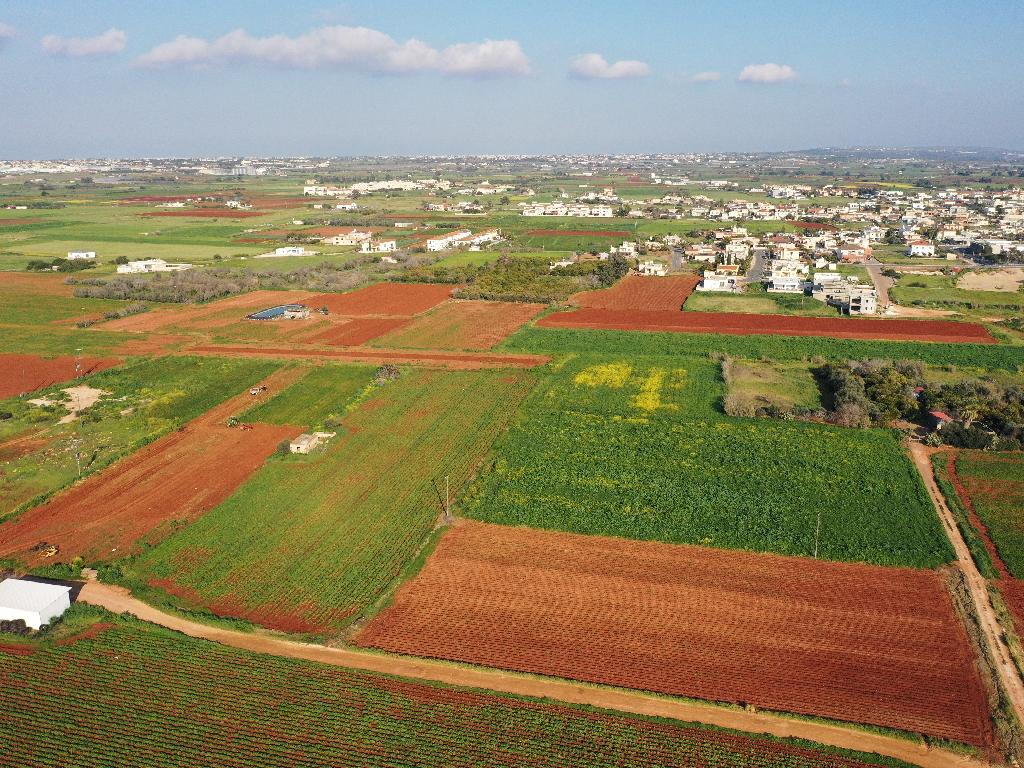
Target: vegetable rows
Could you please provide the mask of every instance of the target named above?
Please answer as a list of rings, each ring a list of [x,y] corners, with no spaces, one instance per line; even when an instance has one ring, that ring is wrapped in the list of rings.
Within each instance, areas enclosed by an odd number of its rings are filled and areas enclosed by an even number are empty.
[[[309,663],[252,654],[151,629],[133,621],[121,620],[110,630],[61,648],[48,647],[26,656],[0,652],[0,743],[0,767],[57,766],[167,768],[208,764],[232,768],[284,766],[594,766],[738,766],[800,768],[899,765],[896,761],[712,729],[411,683]]]

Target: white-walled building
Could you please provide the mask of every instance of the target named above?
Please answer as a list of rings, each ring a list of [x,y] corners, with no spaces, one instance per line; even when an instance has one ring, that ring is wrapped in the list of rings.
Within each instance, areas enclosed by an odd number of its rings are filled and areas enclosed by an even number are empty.
[[[72,251],[67,254],[67,260],[94,260],[96,257],[96,251]]]
[[[374,243],[367,241],[363,241],[361,248],[361,253],[380,253],[393,252],[397,250],[397,241],[393,240],[384,240]]]
[[[279,247],[275,249],[275,255],[280,256],[300,256],[305,254],[305,248],[302,246],[285,246],[283,247]]]
[[[654,276],[665,276],[667,273],[666,265],[660,262],[652,261],[644,261],[639,264],[638,270],[641,275]]]
[[[63,614],[70,606],[71,587],[9,578],[0,582],[0,620],[12,621],[21,620],[30,628],[38,630],[42,625],[47,624]]]
[[[461,240],[470,236],[471,232],[468,230],[456,230],[452,232],[444,235],[436,235],[431,237],[426,240],[426,247],[428,251],[442,251],[454,247]]]
[[[908,243],[908,248],[907,252],[909,256],[924,257],[935,257],[935,246],[930,241],[924,240],[914,240]]]
[[[116,271],[120,274],[134,274],[179,271],[191,269],[193,265],[185,263],[169,263],[162,259],[149,259],[145,260],[130,261],[125,264],[118,265]]]

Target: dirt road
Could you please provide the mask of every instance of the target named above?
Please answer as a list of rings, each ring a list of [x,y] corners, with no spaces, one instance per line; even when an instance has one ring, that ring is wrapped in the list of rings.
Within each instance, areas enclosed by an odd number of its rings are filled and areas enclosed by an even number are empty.
[[[955,551],[959,565],[966,577],[976,612],[982,627],[987,645],[994,658],[1001,682],[1018,719],[1024,722],[1024,683],[1017,671],[1003,636],[1003,632],[989,598],[986,579],[979,572],[957,527],[955,519],[935,481],[930,459],[936,449],[929,449],[917,442],[910,442],[910,452],[916,467],[924,481]]]
[[[890,305],[889,290],[894,284],[893,279],[882,274],[883,265],[876,261],[868,261],[865,266],[878,294],[878,308],[883,311]]]
[[[960,754],[858,729],[694,702],[661,698],[639,692],[595,688],[561,680],[536,678],[492,669],[465,667],[423,659],[389,656],[346,648],[336,648],[295,642],[269,635],[242,632],[200,624],[163,612],[134,598],[123,588],[89,581],[82,589],[78,599],[116,613],[130,613],[141,619],[199,638],[250,651],[399,676],[410,679],[441,683],[495,692],[543,698],[624,712],[713,725],[751,733],[768,734],[778,737],[795,737],[838,747],[889,756],[927,768],[979,768],[989,764]]]

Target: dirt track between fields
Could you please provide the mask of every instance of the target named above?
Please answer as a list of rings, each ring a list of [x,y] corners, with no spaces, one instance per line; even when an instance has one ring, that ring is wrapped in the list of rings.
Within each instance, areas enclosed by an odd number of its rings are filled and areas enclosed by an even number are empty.
[[[955,551],[958,563],[965,576],[979,621],[985,636],[986,644],[994,659],[1001,683],[1017,718],[1024,723],[1024,683],[1017,671],[1004,637],[1003,631],[989,597],[987,581],[977,569],[966,543],[960,533],[955,519],[934,479],[931,463],[931,456],[937,450],[927,448],[920,443],[910,442],[910,452],[914,463],[924,482]]]
[[[593,706],[611,710],[705,724],[779,737],[794,737],[843,748],[885,755],[927,768],[962,768],[989,765],[975,758],[897,738],[837,725],[800,720],[779,715],[718,707],[710,704],[661,698],[640,692],[594,688],[562,680],[535,678],[491,669],[464,667],[409,657],[398,657],[295,642],[283,638],[204,625],[165,613],[133,597],[124,588],[93,582],[84,584],[78,599],[116,613],[126,613],[190,636],[253,652],[311,661],[424,681]]]
[[[541,366],[550,361],[549,357],[541,355],[397,350],[360,348],[323,349],[294,345],[290,347],[253,347],[229,345],[203,344],[183,350],[182,354],[198,354],[234,357],[238,356],[276,359],[287,358],[298,358],[316,360],[366,361],[381,363],[405,363],[464,370],[507,367],[512,368],[529,368]]]

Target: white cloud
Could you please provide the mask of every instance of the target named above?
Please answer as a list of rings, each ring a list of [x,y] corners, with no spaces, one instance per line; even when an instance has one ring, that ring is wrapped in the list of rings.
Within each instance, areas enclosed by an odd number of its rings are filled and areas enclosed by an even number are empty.
[[[690,78],[692,82],[699,83],[716,82],[721,79],[721,74],[716,71],[704,71],[706,72],[701,72],[694,75]]]
[[[434,71],[452,75],[526,75],[530,73],[529,61],[518,42],[513,40],[489,40],[479,43],[460,43],[438,50],[416,39],[399,42],[382,32],[367,27],[323,26],[296,38],[283,35],[255,37],[240,29],[211,40],[182,36],[157,46],[139,58],[137,64],[147,67],[224,64],[242,62],[257,62],[296,68],[346,67],[372,73],[406,73],[422,71]]]
[[[570,63],[570,71],[574,76],[587,79],[614,79],[633,78],[647,76],[650,72],[649,66],[644,62],[632,60],[621,60],[611,64],[602,56],[596,53],[588,53],[574,57]]]
[[[797,79],[797,73],[791,66],[772,63],[746,65],[737,78],[741,82],[764,83],[778,83]]]
[[[57,55],[75,57],[112,54],[120,52],[126,47],[127,36],[124,31],[116,28],[112,28],[101,34],[91,37],[65,37],[54,35],[48,35],[42,38],[41,42],[43,50],[52,55]]]
[[[15,36],[16,32],[15,28],[11,25],[0,22],[0,43]]]

